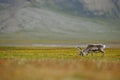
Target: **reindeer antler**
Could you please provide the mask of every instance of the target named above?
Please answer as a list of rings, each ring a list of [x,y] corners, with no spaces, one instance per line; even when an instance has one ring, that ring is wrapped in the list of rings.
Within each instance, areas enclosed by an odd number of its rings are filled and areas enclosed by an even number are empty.
[[[76,47],[80,50],[82,50],[82,48],[80,47]]]

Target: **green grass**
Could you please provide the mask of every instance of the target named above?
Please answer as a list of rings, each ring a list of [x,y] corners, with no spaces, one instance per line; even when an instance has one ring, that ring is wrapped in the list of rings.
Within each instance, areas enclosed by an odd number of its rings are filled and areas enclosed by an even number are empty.
[[[0,47],[0,58],[15,58],[13,57],[18,58],[49,58],[64,59],[78,59],[85,58],[83,59],[96,58],[94,59],[99,58],[101,58],[101,54],[99,53],[95,53],[94,56],[91,56],[90,54],[86,56],[82,57],[79,55],[79,50],[75,49],[77,48],[71,47]],[[104,59],[119,60],[120,60],[120,50],[119,48],[115,48],[111,49],[112,48],[108,48],[104,51],[106,52],[104,58]]]
[[[65,59],[79,59],[83,58],[85,59],[89,58],[87,59],[92,58],[101,58],[101,54],[99,53],[95,53],[94,56],[91,56],[90,54],[86,56],[82,57],[79,55],[79,50],[78,50],[74,47],[0,47],[0,58],[10,58],[14,57],[17,58],[51,58],[62,59],[60,58]],[[119,60],[120,60],[120,49],[118,48],[108,48],[105,50],[105,54],[104,59]]]
[[[48,47],[50,48],[46,47],[36,47],[38,48],[30,47],[1,47],[0,56],[2,58],[9,58],[13,57],[17,58],[15,57],[20,58],[58,58],[56,59],[61,58],[65,58],[63,59],[72,58],[77,58],[77,53],[75,48],[58,48],[60,47],[56,48],[57,47],[52,48]]]

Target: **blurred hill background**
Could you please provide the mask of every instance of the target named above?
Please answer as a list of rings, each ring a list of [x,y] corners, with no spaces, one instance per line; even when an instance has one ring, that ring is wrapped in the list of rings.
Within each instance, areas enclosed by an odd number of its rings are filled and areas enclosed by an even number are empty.
[[[91,43],[91,42],[95,43],[99,42],[104,43],[116,43],[116,44],[120,43],[120,36],[119,38],[120,32],[120,0],[0,0],[0,44],[27,43],[68,43],[72,44],[85,43]]]

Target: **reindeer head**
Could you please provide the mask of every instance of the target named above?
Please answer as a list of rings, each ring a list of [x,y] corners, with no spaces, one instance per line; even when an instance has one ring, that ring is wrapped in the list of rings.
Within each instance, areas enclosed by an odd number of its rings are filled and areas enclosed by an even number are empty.
[[[85,54],[85,52],[81,49],[83,48],[77,47],[80,51],[80,54],[78,55],[84,56]]]

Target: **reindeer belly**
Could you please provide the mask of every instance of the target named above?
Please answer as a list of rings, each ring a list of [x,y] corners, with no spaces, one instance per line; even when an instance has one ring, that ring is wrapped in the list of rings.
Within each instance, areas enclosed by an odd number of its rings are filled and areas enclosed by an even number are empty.
[[[88,50],[90,51],[87,52],[99,52],[99,48],[95,47],[94,47]]]

